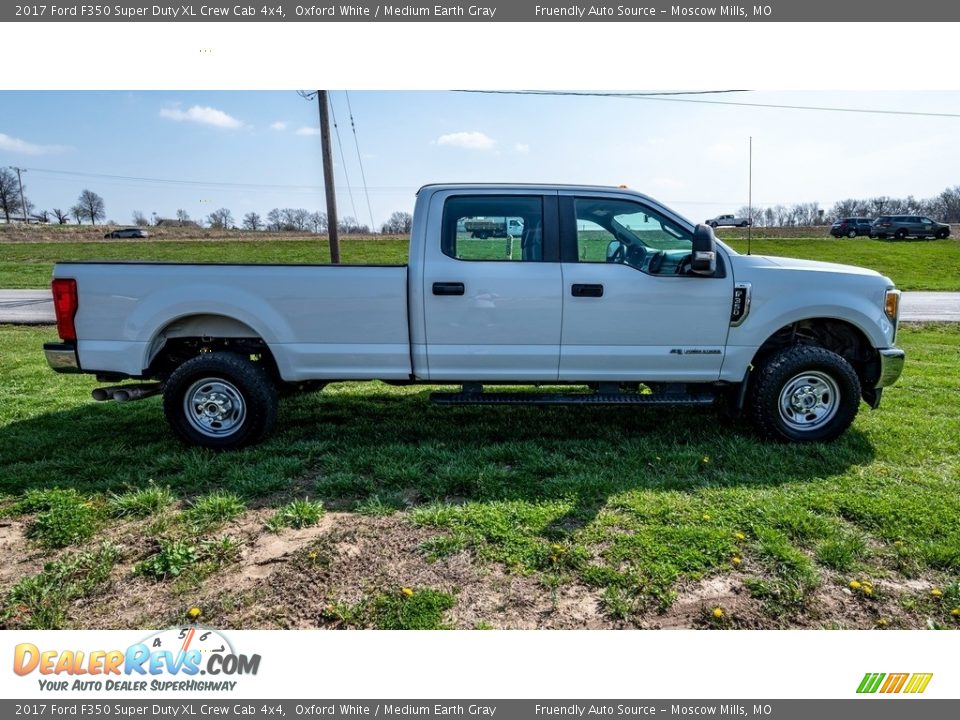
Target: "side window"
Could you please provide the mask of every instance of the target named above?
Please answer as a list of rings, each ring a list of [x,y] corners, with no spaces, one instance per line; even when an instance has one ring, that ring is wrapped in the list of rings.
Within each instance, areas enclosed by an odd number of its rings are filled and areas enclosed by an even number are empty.
[[[577,238],[577,255],[579,262],[625,264],[643,272],[660,275],[681,274],[692,247],[691,233],[653,210],[634,202],[625,200],[577,198],[574,203]]]
[[[543,202],[540,196],[461,196],[448,198],[444,205],[441,247],[444,254],[454,259],[470,261],[542,261],[544,256],[543,247]]]

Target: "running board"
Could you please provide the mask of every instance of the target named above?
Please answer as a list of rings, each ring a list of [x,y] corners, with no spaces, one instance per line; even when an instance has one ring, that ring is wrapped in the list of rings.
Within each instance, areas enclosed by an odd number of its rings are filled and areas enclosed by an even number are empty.
[[[674,393],[650,394],[624,393],[529,393],[507,392],[433,392],[430,397],[431,402],[444,405],[461,405],[465,404],[478,405],[679,405],[683,406],[700,405],[710,405],[715,402],[716,396],[708,393],[700,394]]]

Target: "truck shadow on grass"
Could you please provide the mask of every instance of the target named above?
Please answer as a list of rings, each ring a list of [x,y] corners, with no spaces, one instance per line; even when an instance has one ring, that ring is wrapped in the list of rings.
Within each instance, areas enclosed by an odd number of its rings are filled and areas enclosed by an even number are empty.
[[[217,453],[183,446],[169,434],[158,398],[124,405],[93,403],[12,423],[0,429],[0,492],[14,497],[34,488],[67,487],[85,494],[117,493],[155,483],[186,499],[217,490],[237,493],[253,508],[305,496],[323,500],[328,508],[374,512],[440,503],[535,501],[563,500],[571,509],[553,523],[558,527],[577,527],[589,522],[613,495],[629,490],[689,492],[710,488],[757,488],[817,481],[871,461],[875,451],[868,437],[854,427],[834,444],[792,445],[761,441],[746,422],[727,419],[712,409],[596,407],[435,407],[423,388],[392,388],[379,384],[347,384],[284,401],[274,434],[260,445],[232,453]]]

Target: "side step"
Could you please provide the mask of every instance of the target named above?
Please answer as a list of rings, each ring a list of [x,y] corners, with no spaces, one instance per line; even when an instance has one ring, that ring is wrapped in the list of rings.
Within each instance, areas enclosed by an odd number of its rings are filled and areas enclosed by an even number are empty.
[[[710,393],[691,394],[674,392],[655,394],[623,393],[614,392],[578,393],[541,393],[462,391],[460,392],[433,392],[430,397],[431,402],[443,405],[626,405],[671,405],[691,406],[712,405],[717,397]]]

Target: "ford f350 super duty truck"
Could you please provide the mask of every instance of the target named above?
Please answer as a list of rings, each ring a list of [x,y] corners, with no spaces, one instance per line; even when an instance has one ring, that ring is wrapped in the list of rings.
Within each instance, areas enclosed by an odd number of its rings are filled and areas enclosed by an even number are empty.
[[[103,382],[144,381],[94,389],[95,399],[131,400],[162,392],[165,414],[175,433],[187,443],[225,450],[259,441],[274,425],[279,395],[338,381],[378,379],[393,384],[451,384],[461,388],[432,394],[434,402],[486,404],[715,404],[749,415],[764,436],[789,441],[829,441],[843,433],[855,418],[861,398],[873,408],[901,372],[905,354],[895,346],[900,293],[890,280],[870,270],[836,264],[739,254],[718,240],[707,225],[696,226],[647,196],[622,188],[549,185],[454,184],[425,186],[418,192],[406,266],[361,266],[75,262],[56,264],[52,287],[61,342],[44,345],[48,362],[57,372],[93,373]],[[478,239],[465,230],[473,218],[519,217],[524,232],[508,249],[502,239]],[[552,386],[549,392],[488,389],[500,385]]]

